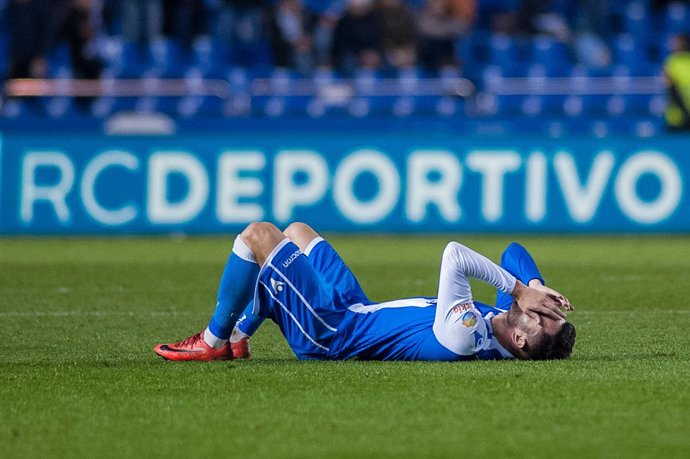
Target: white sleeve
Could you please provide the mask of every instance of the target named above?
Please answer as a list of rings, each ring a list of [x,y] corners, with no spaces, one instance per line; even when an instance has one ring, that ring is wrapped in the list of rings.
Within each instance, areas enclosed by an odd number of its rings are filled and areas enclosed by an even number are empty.
[[[443,346],[460,355],[472,355],[482,348],[488,334],[483,318],[472,302],[472,295],[469,279],[474,278],[481,280],[508,294],[512,292],[516,283],[516,278],[502,268],[498,266],[485,257],[457,242],[450,242],[444,250],[439,278],[438,302],[433,329],[435,336]]]

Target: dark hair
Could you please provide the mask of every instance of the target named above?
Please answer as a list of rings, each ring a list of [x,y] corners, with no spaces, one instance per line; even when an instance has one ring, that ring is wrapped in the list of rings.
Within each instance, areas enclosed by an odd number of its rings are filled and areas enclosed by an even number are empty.
[[[528,345],[525,349],[529,359],[534,360],[546,360],[565,359],[570,356],[575,342],[576,334],[574,325],[566,321],[557,333],[550,335],[546,333],[542,333],[538,340],[532,345]]]

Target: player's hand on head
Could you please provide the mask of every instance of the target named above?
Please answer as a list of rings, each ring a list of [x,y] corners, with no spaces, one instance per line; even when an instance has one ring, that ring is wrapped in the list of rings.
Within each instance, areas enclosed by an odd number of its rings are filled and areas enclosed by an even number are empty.
[[[530,282],[529,287],[546,293],[552,295],[556,300],[560,302],[561,306],[567,311],[573,311],[574,308],[568,299],[562,294],[544,285],[539,281],[535,282]]]
[[[517,305],[525,314],[536,319],[539,314],[557,320],[565,319],[566,315],[561,309],[565,304],[558,296],[551,293],[526,286],[518,281],[512,294],[513,297],[516,301]]]

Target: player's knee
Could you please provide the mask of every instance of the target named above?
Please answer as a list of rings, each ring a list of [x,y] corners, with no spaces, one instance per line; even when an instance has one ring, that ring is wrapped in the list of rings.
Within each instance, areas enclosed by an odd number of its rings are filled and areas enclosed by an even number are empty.
[[[318,233],[312,229],[309,225],[299,222],[293,222],[282,232],[286,237],[297,244],[302,249],[315,238],[318,237]]]
[[[242,240],[251,248],[256,247],[259,243],[276,234],[280,234],[280,230],[272,224],[267,222],[254,222],[249,225],[242,231],[241,236]]]
[[[511,242],[506,248],[503,252],[501,258],[501,265],[507,263],[509,257],[515,254],[525,250],[519,243],[515,242]]]

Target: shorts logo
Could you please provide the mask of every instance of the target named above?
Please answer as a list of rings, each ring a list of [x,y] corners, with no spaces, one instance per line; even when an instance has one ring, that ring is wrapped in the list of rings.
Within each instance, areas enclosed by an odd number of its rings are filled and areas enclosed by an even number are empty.
[[[270,279],[271,285],[275,293],[279,293],[279,292],[283,291],[284,287],[284,283],[280,281],[276,281],[275,279]]]
[[[288,268],[301,253],[301,252],[302,251],[298,250],[292,254],[284,261],[283,261],[282,265],[284,268]]]
[[[462,324],[466,327],[474,327],[477,323],[477,318],[473,311],[466,311],[461,317]]]

